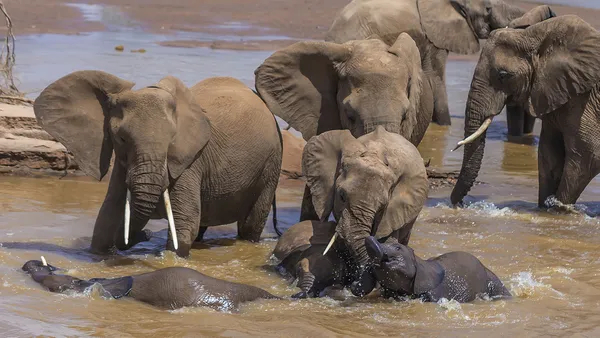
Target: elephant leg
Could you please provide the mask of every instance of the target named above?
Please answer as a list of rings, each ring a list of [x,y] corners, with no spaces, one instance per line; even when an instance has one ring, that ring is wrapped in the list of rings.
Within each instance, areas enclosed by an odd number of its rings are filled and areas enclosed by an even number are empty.
[[[433,53],[432,68],[433,66],[433,78],[431,82],[434,100],[434,108],[432,122],[442,125],[451,125],[451,121],[448,104],[448,99],[446,85],[446,76],[445,71],[448,53],[448,51],[440,49],[436,49]]]
[[[203,237],[208,228],[209,227],[200,227],[199,230],[198,234],[195,240],[197,242],[201,242],[203,239]]]
[[[538,207],[544,208],[546,199],[550,196],[556,194],[563,175],[563,171],[565,164],[565,157],[564,142],[562,133],[547,121],[543,121],[540,136],[538,152],[538,172],[539,184]]]
[[[124,220],[124,212],[127,188],[125,184],[126,169],[116,160],[114,166],[111,176],[106,196],[98,214],[94,227],[91,244],[91,252],[98,254],[107,254],[115,251],[115,238],[117,231]]]
[[[238,230],[238,235],[240,239],[254,242],[258,242],[263,231],[273,202],[278,182],[280,170],[280,164],[274,162],[267,164],[263,174],[263,182],[266,182],[265,186],[246,217],[242,220],[238,220],[237,224]]]
[[[188,169],[184,171],[170,190],[170,196],[179,249],[175,250],[171,232],[169,232],[167,243],[167,250],[176,251],[177,255],[181,257],[188,257],[193,242],[198,236],[200,226],[201,212],[201,174]]]
[[[524,107],[518,104],[507,104],[506,108],[507,112],[507,127],[509,136],[522,136],[526,134],[530,134],[533,130],[535,122],[535,118],[528,113]]]
[[[314,206],[312,202],[312,195],[308,186],[305,186],[305,189],[301,206],[300,222],[307,220],[320,220],[315,210]]]
[[[594,176],[590,174],[590,168],[593,167],[584,161],[579,154],[569,153],[566,157],[562,176],[556,193],[556,197],[562,204],[575,204],[577,200]]]
[[[303,258],[300,262],[298,262],[296,275],[298,276],[298,281],[297,285],[302,291],[292,296],[294,298],[305,298],[312,297],[316,296],[313,289],[316,278],[314,274],[310,270],[310,264],[307,258]]]

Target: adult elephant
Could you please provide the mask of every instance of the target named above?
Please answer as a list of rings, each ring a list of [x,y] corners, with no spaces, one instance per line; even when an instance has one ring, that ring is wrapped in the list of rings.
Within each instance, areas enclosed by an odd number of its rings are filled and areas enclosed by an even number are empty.
[[[258,241],[274,199],[282,158],[282,148],[279,131],[274,117],[261,100],[246,86],[234,78],[211,78],[198,83],[190,90],[177,78],[169,76],[152,86],[133,91],[133,83],[101,71],[79,71],[70,74],[49,85],[35,101],[34,112],[41,125],[71,151],[83,171],[100,181],[107,172],[114,149],[114,165],[107,193],[95,223],[91,246],[95,253],[111,253],[115,248],[126,249],[148,238],[147,231],[142,231],[150,218],[169,218],[170,231],[167,249],[176,251],[179,256],[188,256],[193,241],[201,237],[206,227],[237,222],[239,236],[244,240]]]
[[[370,264],[365,245],[365,239],[371,234],[381,241],[390,240],[397,243],[408,244],[413,225],[427,198],[429,186],[426,171],[421,156],[416,148],[400,135],[386,131],[382,125],[374,131],[356,139],[348,130],[328,131],[309,140],[303,152],[303,173],[307,180],[307,185],[312,194],[312,200],[319,219],[326,221],[332,213],[337,223],[329,247],[333,244],[338,235],[349,252],[352,259],[352,265],[356,267],[353,275],[355,279],[350,290],[356,295],[364,295],[369,293],[376,284],[370,269]]]
[[[586,186],[600,171],[600,110],[598,85],[600,81],[600,33],[578,16],[566,15],[549,19],[522,29],[503,29],[493,32],[483,50],[474,74],[466,106],[465,119],[465,136],[471,136],[461,143],[466,143],[460,175],[451,195],[451,201],[455,204],[461,202],[472,186],[481,166],[485,144],[486,128],[509,100],[530,106],[530,111],[543,121],[538,150],[539,188],[538,204],[542,208],[553,194],[559,202],[570,204],[575,203]]]
[[[390,47],[378,39],[352,41],[342,44],[327,42],[299,42],[274,53],[256,70],[256,89],[272,112],[283,119],[300,132],[305,140],[328,130],[347,129],[356,138],[374,130],[379,125],[384,126],[387,131],[398,133],[416,146],[421,141],[430,122],[433,108],[432,90],[423,73],[418,48],[408,34],[400,34]],[[311,193],[307,186],[302,205],[301,220],[319,220],[312,205]]]
[[[499,0],[354,0],[342,9],[335,19],[326,36],[326,40],[341,43],[351,40],[363,39],[373,35],[381,37],[386,44],[391,44],[401,32],[406,32],[416,41],[421,55],[423,69],[433,89],[434,95],[434,111],[432,121],[442,125],[450,125],[451,121],[449,112],[445,78],[445,70],[448,53],[473,54],[480,50],[479,39],[487,39],[492,30],[506,27],[510,21],[523,15],[526,11]],[[507,106],[508,114],[508,135],[520,136],[532,132],[535,119],[520,106],[510,102]]]

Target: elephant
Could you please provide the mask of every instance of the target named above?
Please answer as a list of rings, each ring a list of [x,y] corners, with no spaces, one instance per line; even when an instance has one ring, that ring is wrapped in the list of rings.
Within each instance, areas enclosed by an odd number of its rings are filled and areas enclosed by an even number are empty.
[[[600,137],[598,137],[600,109],[598,103],[600,96],[596,85],[600,82],[600,33],[578,16],[565,15],[548,19],[535,24],[517,29],[508,28],[494,31],[484,47],[473,76],[465,112],[465,140],[458,143],[465,145],[461,170],[456,184],[451,194],[451,202],[458,205],[471,188],[481,166],[485,144],[486,129],[507,101],[517,101],[530,107],[529,111],[542,121],[538,152],[538,204],[540,208],[553,206],[557,201],[563,204],[574,204],[587,185],[600,171]]]
[[[42,256],[42,260],[30,260],[23,265],[22,270],[30,274],[33,280],[52,292],[59,293],[67,293],[72,292],[81,293],[99,284],[102,295],[108,298],[120,299],[126,296],[162,309],[176,309],[184,307],[208,307],[219,311],[234,312],[238,311],[240,304],[262,299],[281,299],[258,287],[221,280],[211,277],[189,268],[183,267],[169,267],[142,274],[108,279],[104,278],[96,278],[84,280],[68,275],[55,274],[59,269],[47,263]]]
[[[324,255],[328,243],[335,232],[336,222],[309,221],[295,223],[280,237],[272,253],[271,258],[278,262],[276,269],[280,275],[291,281],[298,280],[297,285],[301,290],[291,298],[320,297],[328,287],[336,285],[345,286],[350,283],[347,262],[347,250],[343,247],[330,250]]]
[[[353,279],[351,290],[354,295],[364,296],[374,289],[375,280],[371,273],[369,262],[363,239],[371,235],[383,240],[392,239],[404,244],[408,243],[413,225],[427,198],[429,187],[424,163],[416,147],[399,134],[386,131],[383,126],[378,126],[374,131],[356,139],[348,130],[335,130],[326,132],[309,139],[303,151],[302,167],[307,186],[310,190],[315,211],[321,221],[327,221],[332,212],[337,224],[329,246],[333,245],[338,235],[349,252],[350,259],[355,267],[350,273]]]
[[[87,70],[66,75],[48,86],[34,102],[34,111],[40,125],[68,149],[84,172],[100,181],[107,174],[114,149],[114,163],[107,193],[96,220],[90,250],[100,255],[126,249],[149,237],[149,230],[142,231],[149,219],[168,219],[170,231],[166,248],[186,258],[194,240],[200,240],[207,227],[236,222],[240,239],[259,242],[271,206],[274,202],[282,158],[281,134],[275,118],[257,95],[240,81],[226,77],[209,78],[188,89],[178,78],[167,76],[154,85],[133,91],[133,83],[104,72]]]
[[[443,298],[456,301],[461,303],[470,302],[480,297],[494,300],[512,298],[511,294],[496,275],[481,263],[479,259],[467,252],[457,251],[446,253],[437,257],[424,260],[416,256],[413,249],[399,243],[390,244],[386,243],[382,244],[374,237],[370,236],[365,239],[365,243],[369,257],[374,261],[374,273],[383,290],[382,294],[393,298],[406,297],[415,297],[427,302],[437,302]]]
[[[461,54],[474,54],[480,50],[479,39],[487,39],[492,30],[505,27],[513,20],[523,15],[526,11],[499,0],[354,0],[344,7],[337,15],[326,36],[326,40],[338,43],[366,38],[374,34],[380,37],[388,44],[392,44],[398,35],[404,32],[409,34],[416,42],[420,52],[424,72],[433,90],[435,102],[432,121],[441,125],[451,125],[446,88],[445,69],[449,52]],[[519,136],[532,132],[535,120],[520,105],[508,104],[507,109],[508,135]]]
[[[271,55],[255,72],[255,87],[271,111],[301,133],[305,140],[329,130],[348,129],[354,137],[359,137],[374,130],[379,125],[385,126],[388,131],[398,133],[416,145],[420,143],[430,122],[433,109],[433,98],[431,89],[421,68],[419,52],[415,43],[408,34],[400,34],[390,47],[378,39],[352,41],[341,44],[326,42],[298,42]],[[300,220],[319,220],[311,203],[310,190],[306,187],[304,195]]]

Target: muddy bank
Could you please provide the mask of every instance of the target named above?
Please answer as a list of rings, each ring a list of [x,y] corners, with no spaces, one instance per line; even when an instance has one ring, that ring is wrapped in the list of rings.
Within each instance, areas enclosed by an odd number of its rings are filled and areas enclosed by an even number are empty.
[[[183,32],[190,33],[191,39],[175,39],[160,44],[164,46],[177,47],[209,47],[215,49],[250,50],[275,50],[286,46],[298,40],[307,39],[322,40],[337,13],[347,4],[349,0],[305,0],[300,3],[289,0],[274,1],[266,0],[247,1],[243,0],[229,0],[225,1],[207,0],[200,3],[193,0],[174,0],[167,2],[158,0],[4,0],[5,5],[13,20],[16,34],[41,34],[45,33],[66,34],[74,34],[115,29],[115,26],[124,26],[128,29],[137,29],[148,33],[173,35]],[[595,27],[600,29],[600,10],[562,5],[552,4],[552,7],[558,15],[577,14]],[[218,36],[240,36],[239,40],[228,40],[193,38],[194,33],[208,34]],[[525,1],[506,0],[527,10],[537,5],[536,1]],[[478,56],[453,56],[458,59],[473,59]],[[257,37],[271,36],[269,39],[257,39]],[[75,6],[74,4],[82,4],[87,7]]]

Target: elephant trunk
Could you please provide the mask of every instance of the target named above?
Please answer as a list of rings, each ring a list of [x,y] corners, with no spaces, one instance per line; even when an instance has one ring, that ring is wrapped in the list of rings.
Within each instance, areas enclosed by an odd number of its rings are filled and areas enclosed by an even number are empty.
[[[371,271],[370,261],[365,244],[365,239],[371,235],[371,230],[374,217],[372,216],[360,221],[359,224],[351,224],[350,219],[350,213],[347,209],[342,212],[339,226],[340,234],[343,238],[352,256],[356,263],[356,269],[355,274],[356,278],[351,288],[352,293],[357,296],[363,296],[371,292],[375,285],[374,277]]]
[[[451,194],[451,200],[452,204],[457,204],[461,202],[473,185],[480,169],[484,152],[486,132],[486,128],[490,124],[493,117],[500,113],[505,104],[506,96],[504,93],[493,90],[488,84],[487,77],[482,74],[487,74],[485,64],[479,64],[475,72],[468,97],[465,114],[465,140],[458,143],[465,145],[462,165],[458,180]]]
[[[490,28],[493,30],[507,27],[511,21],[524,15],[527,12],[521,8],[517,6],[511,5],[503,1],[498,1],[496,5],[492,8],[492,14],[490,20]]]
[[[168,179],[165,159],[161,160],[141,160],[134,164],[129,171],[129,187],[131,195],[131,226],[134,234],[142,230],[145,226],[159,203],[161,195],[168,185]]]

